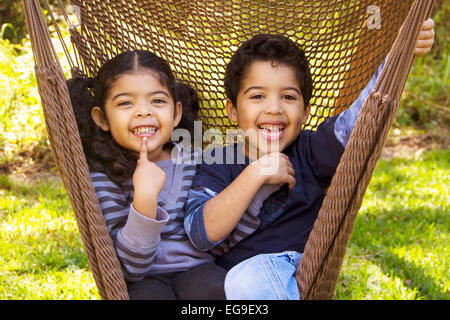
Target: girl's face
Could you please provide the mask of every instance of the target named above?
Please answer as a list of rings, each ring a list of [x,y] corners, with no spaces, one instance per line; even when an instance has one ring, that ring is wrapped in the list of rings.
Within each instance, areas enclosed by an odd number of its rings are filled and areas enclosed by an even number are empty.
[[[105,113],[98,107],[94,107],[92,113],[93,121],[105,131],[110,131],[113,138],[118,144],[127,149],[138,153],[140,149],[142,138],[147,136],[148,160],[153,161],[158,161],[170,159],[170,152],[162,148],[170,139],[173,131],[180,121],[182,113],[181,102],[175,103],[167,88],[160,83],[158,75],[150,71],[140,71],[131,74],[125,74],[117,78],[111,86],[105,102]]]

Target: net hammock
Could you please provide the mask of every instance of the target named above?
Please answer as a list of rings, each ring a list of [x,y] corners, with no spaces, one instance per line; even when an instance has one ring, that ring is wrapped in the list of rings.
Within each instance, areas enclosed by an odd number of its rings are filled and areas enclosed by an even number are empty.
[[[58,0],[58,7],[68,23],[74,53],[70,53],[62,38],[51,9],[45,0],[44,5],[60,37],[70,66],[85,76],[94,76],[104,62],[121,52],[133,49],[149,49],[169,62],[176,77],[189,83],[196,89],[202,99],[201,118],[205,129],[216,128],[224,132],[234,126],[227,119],[224,107],[223,78],[226,64],[234,50],[244,41],[259,33],[283,33],[303,47],[309,60],[314,84],[310,119],[304,126],[314,129],[326,118],[337,114],[351,105],[389,52],[388,59],[373,91],[363,106],[308,240],[296,276],[301,299],[329,299],[333,297],[341,266],[359,208],[398,106],[413,58],[415,44],[422,23],[430,14],[434,0],[323,0],[319,1],[267,0],[146,0],[71,0],[71,7],[66,7]],[[92,184],[69,97],[63,71],[50,37],[39,0],[23,0],[35,61],[35,71],[49,139],[55,160],[71,203],[98,290],[102,299],[128,299],[125,281]],[[72,8],[79,19],[75,25],[66,12],[66,8]]]

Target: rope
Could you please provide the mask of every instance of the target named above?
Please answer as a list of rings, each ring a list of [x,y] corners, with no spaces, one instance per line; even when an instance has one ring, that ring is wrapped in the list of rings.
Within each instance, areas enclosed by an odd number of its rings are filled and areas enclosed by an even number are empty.
[[[338,278],[340,268],[355,220],[375,165],[381,153],[381,150],[394,117],[398,109],[398,102],[412,62],[416,40],[420,30],[421,24],[430,13],[433,4],[432,0],[426,1],[415,1],[396,41],[390,53],[389,58],[373,92],[363,107],[338,168],[325,198],[314,228],[311,233],[296,275],[298,280],[301,297],[307,299],[328,299],[332,298]],[[335,267],[330,267],[331,260]]]

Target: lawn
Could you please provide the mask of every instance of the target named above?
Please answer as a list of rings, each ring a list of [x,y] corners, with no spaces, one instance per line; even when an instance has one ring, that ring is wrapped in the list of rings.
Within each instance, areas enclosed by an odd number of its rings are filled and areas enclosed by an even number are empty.
[[[450,164],[450,149],[426,152],[420,160],[394,159],[390,161],[382,161],[378,163],[360,210],[345,258],[336,294],[336,299],[450,299],[449,271],[450,267],[450,249],[448,245],[450,237],[450,205],[448,188],[450,184],[449,172]]]
[[[418,160],[411,160],[395,158],[389,161],[382,160],[378,163],[359,214],[345,259],[336,292],[335,299],[449,299],[449,274],[450,264],[449,233],[450,227],[448,185],[449,187],[450,150],[426,151]],[[88,264],[67,195],[59,178],[51,173],[31,181],[15,178],[11,175],[0,175],[0,299],[95,299],[99,298]]]

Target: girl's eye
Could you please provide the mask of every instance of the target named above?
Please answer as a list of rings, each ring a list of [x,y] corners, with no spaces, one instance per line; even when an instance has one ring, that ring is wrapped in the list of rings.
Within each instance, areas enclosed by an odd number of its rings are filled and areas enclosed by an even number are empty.
[[[167,102],[163,99],[162,99],[157,98],[153,100],[153,103],[158,104],[163,104]]]
[[[127,106],[131,105],[131,102],[129,101],[124,101],[119,103],[118,102],[118,106]]]

